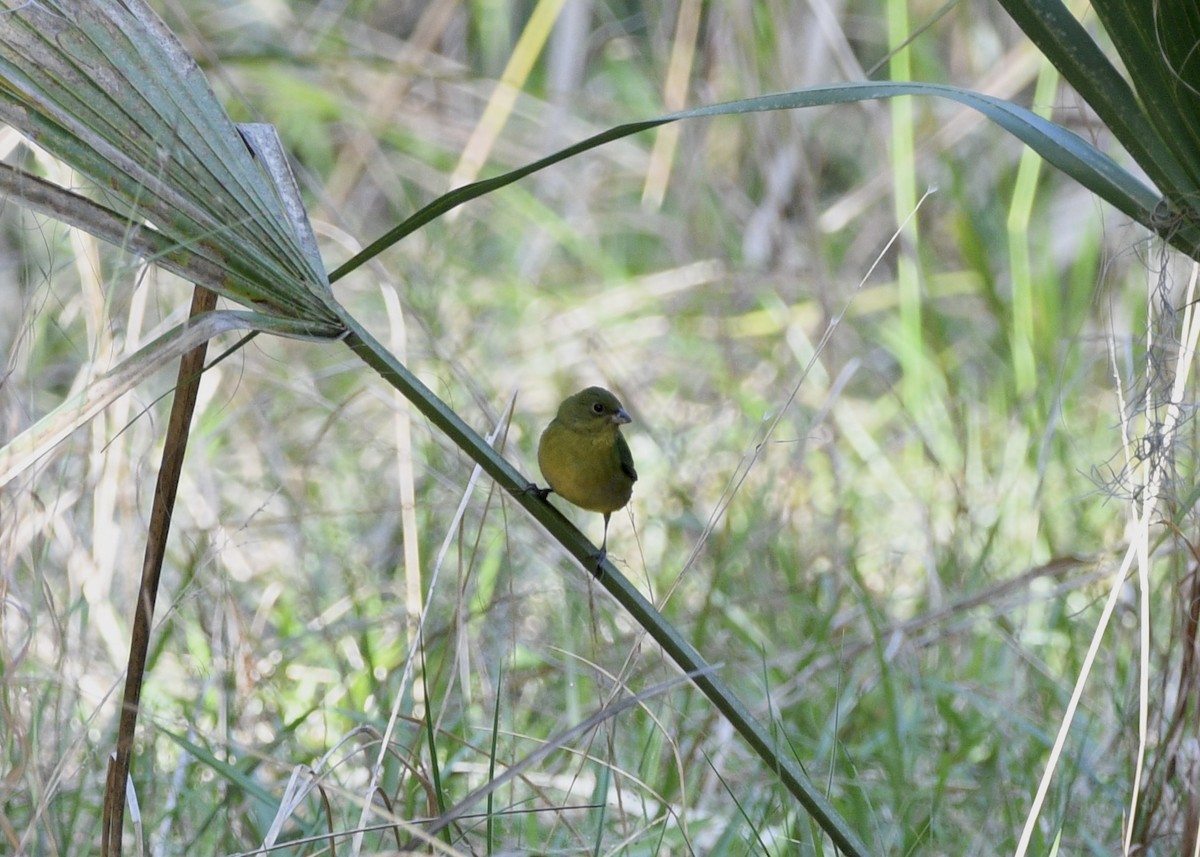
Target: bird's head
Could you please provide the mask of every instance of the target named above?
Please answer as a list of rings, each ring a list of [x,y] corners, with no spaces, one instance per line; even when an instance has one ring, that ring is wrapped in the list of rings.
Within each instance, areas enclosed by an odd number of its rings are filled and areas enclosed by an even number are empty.
[[[589,431],[616,430],[620,425],[630,423],[631,418],[614,394],[601,387],[593,386],[585,389],[564,400],[557,413],[557,419],[577,431]]]

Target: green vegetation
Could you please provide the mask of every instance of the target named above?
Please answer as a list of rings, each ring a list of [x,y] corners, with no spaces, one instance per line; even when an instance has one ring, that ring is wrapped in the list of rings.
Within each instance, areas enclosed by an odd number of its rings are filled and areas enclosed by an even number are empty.
[[[563,395],[595,382],[613,389],[635,419],[625,430],[640,474],[629,509],[612,516],[609,557],[767,726],[780,754],[802,767],[873,854],[994,854],[1014,851],[1105,605],[1115,608],[1031,835],[1030,853],[1113,854],[1123,840],[1138,768],[1139,656],[1149,658],[1148,740],[1132,837],[1152,854],[1189,851],[1194,730],[1193,422],[1164,437],[1175,370],[1187,375],[1186,264],[1131,219],[1135,205],[1113,210],[976,113],[947,100],[908,99],[690,120],[600,146],[437,218],[335,284],[334,296],[448,405],[533,480],[537,437]],[[279,853],[310,854],[394,849],[485,782],[521,767],[437,835],[429,853],[832,854],[834,846],[776,776],[618,604],[456,445],[339,347],[261,336],[205,374],[176,507],[142,703],[133,781],[141,813],[126,830],[162,853],[235,854],[282,842]],[[1110,128],[1173,203],[1175,245],[1189,241],[1189,130],[1160,145],[1121,108],[1092,113],[1002,12],[857,1],[826,23],[804,7],[736,1],[694,8],[627,4],[565,8],[545,50],[530,36],[533,5],[357,2],[341,7],[182,4],[190,18],[168,17],[236,120],[274,122],[291,154],[329,270],[455,184],[515,169],[612,126],[693,106],[850,79],[901,50],[879,73],[959,86],[1033,108],[1130,166]],[[106,759],[112,750],[134,601],[174,369],[167,363],[0,491],[0,840],[4,853],[83,853],[98,841]],[[14,204],[0,214],[0,445],[185,316],[190,284]],[[1150,520],[1148,582],[1113,586],[1148,497],[1165,501]],[[5,160],[69,187],[80,181],[2,130]],[[509,116],[487,111],[521,63],[533,60]],[[559,504],[594,542],[600,521]],[[1170,447],[1174,470],[1159,484],[1152,470]],[[687,82],[683,103],[666,86],[673,72]],[[466,150],[484,154],[481,172],[459,163]],[[1147,43],[1122,30],[1122,52]]]

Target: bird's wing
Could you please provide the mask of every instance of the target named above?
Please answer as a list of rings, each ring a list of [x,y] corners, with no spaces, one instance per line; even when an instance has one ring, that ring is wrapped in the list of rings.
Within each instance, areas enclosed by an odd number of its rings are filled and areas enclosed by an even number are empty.
[[[634,464],[631,451],[623,435],[618,432],[617,439],[617,448],[620,460],[620,465],[623,472],[636,482],[638,477]]]

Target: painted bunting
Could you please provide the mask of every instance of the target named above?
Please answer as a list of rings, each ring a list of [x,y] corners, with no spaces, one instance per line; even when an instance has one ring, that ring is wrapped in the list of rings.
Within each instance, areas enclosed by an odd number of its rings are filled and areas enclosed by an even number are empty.
[[[568,501],[586,510],[603,513],[604,519],[604,534],[597,565],[602,565],[606,555],[607,528],[611,514],[629,502],[637,475],[629,446],[620,431],[620,425],[631,423],[631,418],[613,393],[593,385],[562,401],[555,417],[541,435],[538,450],[538,464],[550,487],[544,492],[554,491]]]

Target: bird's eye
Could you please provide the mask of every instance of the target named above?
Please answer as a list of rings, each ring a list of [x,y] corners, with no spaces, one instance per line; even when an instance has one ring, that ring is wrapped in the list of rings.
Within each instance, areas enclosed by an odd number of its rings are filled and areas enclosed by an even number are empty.
[[[597,402],[592,405],[592,410],[594,414],[601,415],[604,410],[602,403]]]

